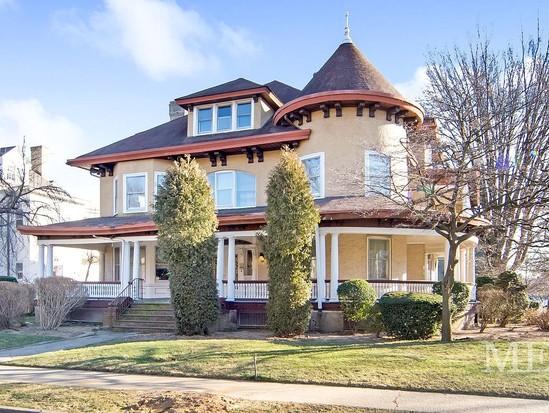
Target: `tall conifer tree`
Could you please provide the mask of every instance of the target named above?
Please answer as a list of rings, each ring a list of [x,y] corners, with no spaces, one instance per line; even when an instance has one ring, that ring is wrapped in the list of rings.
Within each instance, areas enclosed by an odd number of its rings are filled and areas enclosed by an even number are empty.
[[[269,267],[269,299],[267,307],[268,328],[281,337],[302,334],[307,328],[311,313],[310,298],[311,284],[310,277],[311,249],[316,226],[319,221],[319,213],[315,206],[305,170],[297,154],[286,148],[282,151],[281,161],[271,172],[267,189],[267,200],[265,252]]]
[[[219,305],[216,282],[214,274],[216,255],[216,241],[214,235],[217,225],[214,203],[205,173],[194,160],[187,155],[168,170],[163,184],[156,197],[156,210],[153,218],[158,227],[158,242],[161,252],[171,271],[170,282],[171,299],[174,307],[178,333],[189,335],[211,333],[219,313]]]

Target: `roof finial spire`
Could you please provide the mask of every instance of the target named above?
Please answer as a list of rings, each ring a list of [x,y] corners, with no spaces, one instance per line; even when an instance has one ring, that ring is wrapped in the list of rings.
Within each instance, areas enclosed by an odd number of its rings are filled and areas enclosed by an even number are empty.
[[[349,19],[349,13],[347,10],[345,14],[346,19],[346,23],[345,32],[343,43],[352,43],[352,40],[350,36]]]

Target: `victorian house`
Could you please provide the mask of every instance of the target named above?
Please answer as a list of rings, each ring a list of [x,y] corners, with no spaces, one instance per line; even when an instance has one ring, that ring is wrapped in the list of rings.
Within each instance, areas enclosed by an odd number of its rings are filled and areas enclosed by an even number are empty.
[[[241,78],[175,99],[170,108],[172,120],[68,161],[69,166],[88,169],[100,184],[100,217],[37,227],[22,226],[20,232],[38,236],[41,260],[46,258],[45,273],[49,275],[57,247],[64,246],[96,250],[100,256],[100,282],[87,285],[91,297],[115,297],[138,281],[144,299],[169,297],[169,270],[159,257],[157,245],[157,229],[150,215],[154,207],[154,196],[173,160],[185,154],[192,155],[206,171],[216,203],[219,221],[216,277],[220,296],[226,308],[237,309],[243,326],[247,309],[253,303],[256,312],[266,302],[269,271],[256,235],[265,223],[266,188],[269,172],[278,161],[282,146],[294,148],[302,158],[321,217],[313,253],[311,302],[316,310],[337,310],[337,286],[344,280],[360,278],[368,280],[379,295],[393,290],[430,292],[432,283],[440,278],[444,267],[447,247],[444,239],[433,230],[415,224],[406,211],[389,200],[393,186],[388,184],[397,174],[406,175],[407,162],[402,157],[407,125],[421,126],[424,121],[423,109],[399,93],[362,53],[348,36],[302,90],[277,81],[261,84]],[[474,257],[475,243],[474,238],[461,246],[456,279],[474,283]],[[409,187],[410,197],[418,189]]]

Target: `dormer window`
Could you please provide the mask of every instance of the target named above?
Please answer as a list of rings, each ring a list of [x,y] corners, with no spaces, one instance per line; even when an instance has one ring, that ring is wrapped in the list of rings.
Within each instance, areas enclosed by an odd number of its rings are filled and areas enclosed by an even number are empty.
[[[243,129],[252,129],[253,121],[252,101],[241,101],[237,102],[216,104],[209,106],[198,107],[195,113],[195,135],[222,132],[226,132]]]

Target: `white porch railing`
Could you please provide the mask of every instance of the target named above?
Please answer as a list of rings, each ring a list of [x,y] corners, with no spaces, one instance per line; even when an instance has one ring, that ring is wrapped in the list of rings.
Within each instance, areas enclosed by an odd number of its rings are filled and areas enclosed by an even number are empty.
[[[384,294],[391,291],[416,292],[431,293],[433,281],[411,281],[389,280],[367,280],[373,287],[378,297],[380,297]],[[268,300],[268,294],[267,281],[235,281],[235,300]],[[318,297],[318,286],[316,280],[312,280],[311,300],[316,300]],[[325,284],[326,299],[333,299],[330,296],[330,281],[326,281]],[[223,287],[224,297],[226,297],[227,289],[227,281],[223,281]],[[340,284],[346,280],[340,280]]]
[[[121,291],[121,286],[120,282],[83,282],[82,285],[86,288],[89,298],[114,298],[118,296]]]

